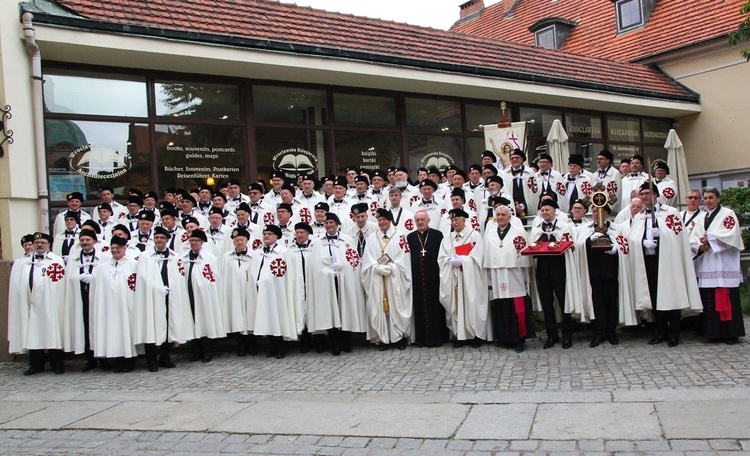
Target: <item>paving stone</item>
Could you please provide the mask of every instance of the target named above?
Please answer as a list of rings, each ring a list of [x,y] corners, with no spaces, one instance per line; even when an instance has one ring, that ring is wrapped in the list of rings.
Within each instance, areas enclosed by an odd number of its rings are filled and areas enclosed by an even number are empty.
[[[345,448],[343,452],[340,454],[343,456],[365,456],[369,455],[370,451],[369,449],[365,448]]]
[[[370,439],[365,437],[345,437],[339,445],[345,448],[364,448],[368,443]]]
[[[750,399],[740,400],[734,400],[661,402],[655,405],[667,439],[700,439],[745,438],[750,437],[750,428],[747,424],[747,410],[750,410]],[[704,424],[711,423],[710,427]]]
[[[320,447],[315,454],[317,455],[326,456],[339,456],[343,453],[344,449],[339,447]]]
[[[718,440],[710,440],[709,443],[712,449],[720,451],[731,451],[743,449],[740,444],[737,440],[723,439]]]
[[[248,440],[248,436],[244,434],[233,434],[226,436],[222,441],[222,443],[231,444],[238,444],[246,442]]]
[[[406,450],[407,449],[417,449],[421,447],[423,439],[406,438],[399,438],[395,446],[400,449]]]
[[[670,451],[670,445],[668,441],[664,440],[644,440],[635,442],[638,451]]]
[[[561,452],[572,451],[576,450],[576,441],[568,440],[570,441],[541,441],[539,446],[539,450],[545,451],[556,452]]]
[[[476,440],[473,449],[476,451],[491,451],[489,452],[502,451],[507,450],[509,446],[509,442],[504,440]]]
[[[608,451],[625,452],[629,452],[634,450],[634,443],[630,441],[618,440],[605,441],[605,450]]]
[[[598,451],[600,452],[604,450],[604,440],[600,439],[593,440],[578,440],[578,448],[583,451],[590,452],[594,452]]]
[[[390,449],[394,447],[399,439],[393,438],[374,438],[368,443],[368,448],[375,449],[377,448],[382,449]]]
[[[474,442],[469,440],[450,440],[447,444],[446,448],[450,450],[456,450],[467,451],[473,449]]]
[[[254,435],[250,436],[247,440],[248,443],[259,444],[265,444],[270,441],[273,437],[272,435],[264,435],[260,434],[258,435]]]
[[[710,446],[708,441],[694,440],[670,440],[671,449],[679,451],[706,451],[710,450]]]
[[[511,440],[509,448],[511,450],[528,451],[532,451],[537,449],[539,445],[539,441],[535,440]]]
[[[448,441],[446,440],[432,439],[424,440],[420,448],[424,450],[432,450],[445,449],[447,445]]]

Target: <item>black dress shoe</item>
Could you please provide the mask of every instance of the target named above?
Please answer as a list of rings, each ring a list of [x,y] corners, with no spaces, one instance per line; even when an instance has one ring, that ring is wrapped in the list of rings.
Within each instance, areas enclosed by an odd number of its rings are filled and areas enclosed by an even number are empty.
[[[548,349],[553,347],[555,344],[559,342],[559,339],[557,338],[548,338],[544,345],[543,346],[544,349]]]
[[[239,348],[237,351],[237,356],[239,357],[243,357],[247,355],[247,351],[246,348]]]
[[[604,340],[599,336],[594,336],[594,337],[590,342],[589,347],[592,348],[598,347],[602,342]]]
[[[44,370],[44,368],[29,367],[28,369],[23,372],[23,374],[24,376],[28,376],[43,372]]]
[[[123,368],[123,372],[128,373],[133,371],[134,369],[134,365],[135,365],[134,361],[126,361]]]
[[[213,355],[205,355],[207,356],[203,356],[202,361],[203,363],[207,363],[212,361]]]
[[[118,373],[122,373],[124,372],[124,368],[123,366],[119,366],[114,369],[113,368],[113,372]]]
[[[660,344],[665,339],[660,335],[656,335],[650,340],[649,340],[648,344],[653,345]]]
[[[619,339],[617,335],[612,335],[608,337],[607,340],[611,345],[616,346],[614,345],[619,345]]]
[[[383,343],[382,343],[378,346],[378,350],[381,351],[386,351],[388,349],[388,345]]]
[[[455,348],[459,348],[463,346],[464,342],[465,341],[458,340],[454,340],[452,343],[453,347]]]
[[[99,368],[104,371],[106,371],[110,370],[110,366],[109,362],[105,359],[99,359]]]
[[[483,340],[478,338],[474,338],[471,343],[471,347],[476,348],[478,348],[482,346]]]
[[[668,347],[676,347],[678,344],[679,346],[679,339],[677,338],[670,338],[668,342]]]
[[[59,375],[64,374],[65,370],[63,366],[52,367],[54,374],[55,374]]]
[[[408,341],[406,338],[402,338],[397,342],[397,346],[399,350],[404,350],[406,349],[408,345]]]
[[[196,362],[202,359],[202,357],[201,356],[197,354],[193,354],[190,358],[189,361],[192,362]]]
[[[572,347],[572,339],[568,338],[564,338],[563,340],[562,347],[564,349],[568,349]]]
[[[514,345],[514,349],[516,353],[521,353],[525,351],[525,343],[524,341],[520,341]]]
[[[159,370],[158,365],[158,363],[148,363],[148,368],[149,372],[156,372]]]
[[[81,371],[83,372],[87,372],[92,370],[96,368],[97,366],[96,362],[88,362],[82,367]]]
[[[739,338],[737,337],[730,337],[726,339],[725,343],[728,345],[734,345],[738,343],[739,342]]]
[[[168,358],[164,358],[159,360],[158,366],[160,367],[169,368],[174,368],[177,366]]]
[[[285,351],[283,350],[279,350],[276,355],[275,358],[277,359],[281,359],[285,358]]]
[[[333,349],[332,351],[332,355],[335,356],[340,356],[341,354],[341,350],[337,349]]]
[[[277,350],[275,349],[271,349],[267,352],[266,357],[270,358],[272,357],[276,357],[277,355]]]

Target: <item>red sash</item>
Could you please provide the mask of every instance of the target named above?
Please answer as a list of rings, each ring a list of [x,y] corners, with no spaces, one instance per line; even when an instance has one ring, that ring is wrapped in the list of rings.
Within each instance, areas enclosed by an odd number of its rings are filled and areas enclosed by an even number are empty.
[[[731,302],[729,296],[729,288],[715,288],[715,306],[716,310],[720,315],[720,321],[732,321],[732,313]]]

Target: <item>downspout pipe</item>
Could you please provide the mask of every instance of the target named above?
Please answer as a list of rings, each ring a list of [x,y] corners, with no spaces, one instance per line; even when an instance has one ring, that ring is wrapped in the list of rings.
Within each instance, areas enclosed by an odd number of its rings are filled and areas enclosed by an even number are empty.
[[[49,233],[49,195],[47,179],[43,109],[43,84],[40,49],[35,40],[35,31],[32,21],[34,16],[28,12],[22,14],[22,22],[25,40],[31,60],[33,105],[34,145],[36,161],[39,214],[39,227],[42,232]]]

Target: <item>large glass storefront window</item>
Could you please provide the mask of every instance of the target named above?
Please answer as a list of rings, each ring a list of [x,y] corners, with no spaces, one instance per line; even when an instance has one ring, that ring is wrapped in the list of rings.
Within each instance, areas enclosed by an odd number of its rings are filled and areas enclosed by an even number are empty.
[[[156,116],[192,117],[196,118],[226,120],[238,120],[240,116],[239,89],[236,85],[180,82],[155,82]]]
[[[412,178],[416,177],[417,168],[436,166],[442,173],[449,165],[455,165],[463,169],[465,165],[463,157],[463,138],[444,136],[414,135],[410,135],[408,140],[409,150],[409,162],[408,167],[411,173]]]
[[[97,199],[99,188],[103,185],[113,186],[117,195],[127,195],[127,188],[138,187],[147,191],[152,189],[151,174],[151,160],[148,124],[81,121],[54,119],[46,119],[45,124],[45,136],[49,174],[50,200],[55,201],[65,201],[67,194],[74,191],[82,192],[86,199]]]
[[[354,125],[388,127],[395,127],[396,123],[396,106],[394,97],[385,97],[365,95],[334,93],[333,97],[334,103],[334,117],[336,125]]]
[[[392,166],[400,166],[400,135],[394,133],[352,132],[335,132],[336,159],[339,165],[336,173],[343,173],[346,166],[352,165],[360,168],[384,170]]]
[[[156,149],[159,183],[162,190],[169,187],[188,189],[196,188],[202,185],[215,186],[232,178],[241,180],[245,177],[242,148],[243,138],[243,129],[236,127],[212,126],[156,125],[154,140]]]
[[[456,101],[425,99],[421,98],[405,98],[406,114],[406,120],[407,128],[411,131],[423,131],[453,133],[462,132],[460,103]]]
[[[327,95],[325,90],[285,87],[254,85],[253,90],[253,104],[254,120],[259,123],[288,124],[317,125],[328,125]]]
[[[258,178],[268,181],[272,171],[282,171],[289,179],[293,179],[300,174],[312,174],[318,177],[324,176],[331,161],[331,152],[329,148],[329,134],[321,130],[312,130],[264,129],[256,129],[256,148],[258,172]]]
[[[113,75],[64,70],[57,70],[44,74],[44,97],[45,111],[53,113],[111,116],[144,117],[148,116],[147,101],[147,86],[144,77],[131,77],[120,75]]]
[[[480,105],[467,103],[464,105],[466,121],[466,130],[470,132],[481,132],[480,125],[496,124],[502,122],[502,111],[500,107],[500,103],[494,106],[490,105]],[[506,108],[506,119],[509,123],[512,121],[511,110],[508,104]]]

